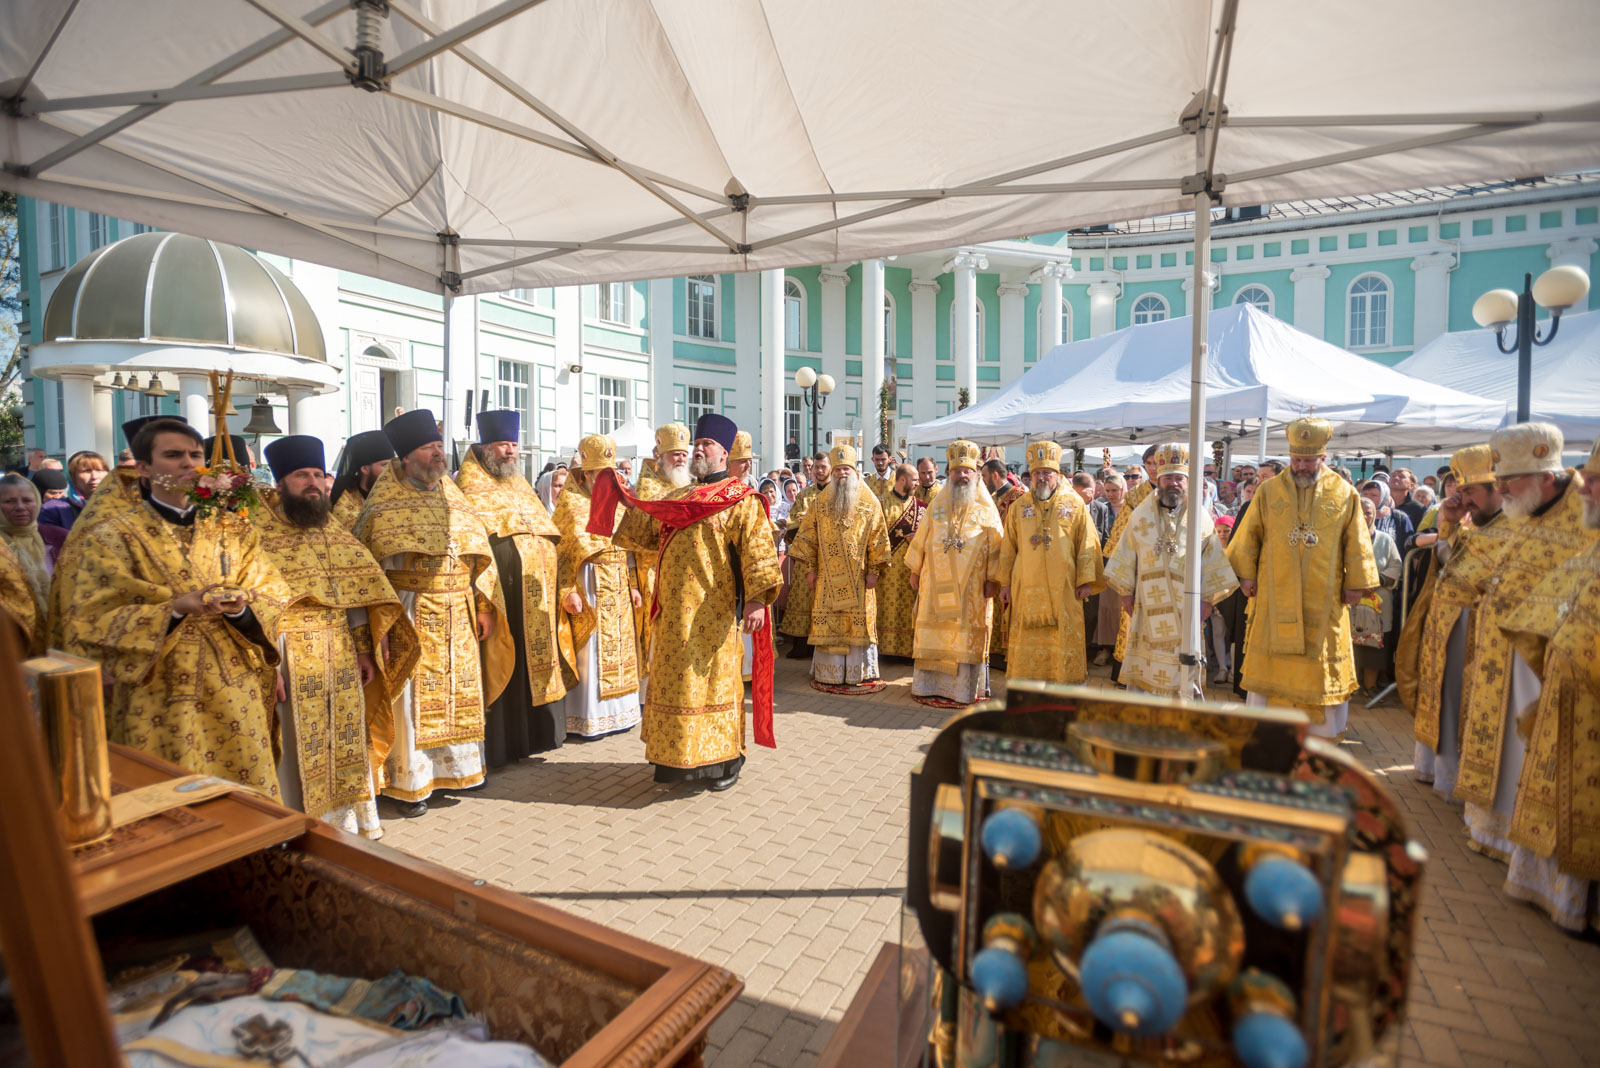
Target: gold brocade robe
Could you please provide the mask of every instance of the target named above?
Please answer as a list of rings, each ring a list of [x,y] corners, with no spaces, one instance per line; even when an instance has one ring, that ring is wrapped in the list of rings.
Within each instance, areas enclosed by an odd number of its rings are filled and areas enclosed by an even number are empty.
[[[1135,509],[1153,493],[1153,481],[1144,480],[1126,493],[1123,504],[1116,517],[1102,550],[1103,557],[1109,560],[1117,548]],[[1129,613],[1119,611],[1118,633],[1113,652],[1116,660],[1124,660],[1128,637],[1130,620]]]
[[[990,639],[990,654],[1006,655],[1010,625],[1010,608],[997,600],[993,608],[992,629]],[[1008,484],[993,498],[1004,530],[1009,507],[1016,501],[1028,494],[1027,490]],[[1005,576],[1010,573],[1008,568],[1001,568],[1001,584],[1005,585]]]
[[[808,640],[811,627],[811,614],[814,592],[796,568],[791,567],[790,584],[779,633]],[[798,536],[807,511],[813,506],[820,490],[814,483],[803,489],[792,503],[784,533],[785,541],[791,545]]]
[[[48,644],[54,646],[62,644],[66,608],[73,601],[82,548],[90,530],[98,523],[132,511],[142,503],[139,475],[133,468],[115,468],[102,482],[90,496],[58,552],[52,579],[51,599],[46,621],[49,633]]]
[[[1301,707],[1315,723],[1321,723],[1322,707],[1343,703],[1357,687],[1348,611],[1342,597],[1345,589],[1370,589],[1379,586],[1379,577],[1357,492],[1330,468],[1323,468],[1315,485],[1301,490],[1287,473],[1262,483],[1227,547],[1227,556],[1238,579],[1258,582],[1246,638],[1244,689],[1276,703]]]
[[[1501,556],[1514,531],[1515,524],[1499,512],[1482,527],[1461,527],[1449,541],[1452,547],[1448,563],[1436,568],[1430,582],[1431,594],[1422,619],[1417,644],[1417,685],[1412,736],[1436,752],[1440,747],[1441,698],[1450,636],[1463,612],[1474,607],[1500,564]],[[1464,667],[1474,663],[1474,650],[1469,632]]]
[[[894,481],[892,466],[888,475],[879,475],[875,473],[866,473],[862,475],[863,484],[872,495],[881,501],[891,492]]]
[[[1012,677],[1066,683],[1083,683],[1087,677],[1083,612],[1076,588],[1087,584],[1096,592],[1105,586],[1099,540],[1087,508],[1076,493],[1063,485],[1045,502],[1025,491],[1005,515],[998,571],[1001,585],[1009,588],[1008,674]]]
[[[322,528],[300,528],[285,520],[275,505],[269,504],[252,513],[262,548],[288,586],[290,600],[279,617],[279,642],[287,701],[291,711],[303,810],[314,818],[370,798],[377,771],[371,767],[367,725],[370,708],[384,718],[420,659],[416,633],[387,577],[364,545],[332,519]],[[373,655],[379,676],[363,691],[356,659],[357,652]],[[368,624],[352,629],[349,614],[352,609],[367,609]]]
[[[913,494],[926,505],[930,504],[945,484],[937,479],[931,486],[923,486],[919,481],[913,488]]]
[[[557,556],[561,533],[531,486],[519,472],[502,483],[486,471],[475,450],[469,450],[456,477],[456,483],[491,537],[510,540],[520,562],[521,602],[524,659],[532,703],[536,705],[559,701],[576,682],[577,665],[570,628],[564,624],[558,601]]]
[[[1583,879],[1600,881],[1600,542],[1594,544],[1539,580],[1531,593],[1508,615],[1502,630],[1542,679],[1540,698],[1525,728],[1528,740],[1510,832],[1510,840],[1544,857],[1554,856],[1561,872]]]
[[[641,608],[636,614],[636,624],[639,634],[640,655],[639,660],[641,671],[647,673],[651,624],[649,607],[654,596],[656,567],[659,553],[652,551],[635,551],[634,556],[638,585],[641,595]],[[674,488],[662,478],[652,463],[640,476],[634,494],[641,499],[650,500],[662,499]]]
[[[770,526],[758,496],[753,494],[715,514],[676,531],[659,557],[650,670],[641,726],[648,761],[659,766],[687,769],[733,760],[745,752],[740,601],[770,605],[776,598],[782,582]],[[660,523],[638,509],[629,509],[615,534],[616,544],[636,550],[660,547]],[[667,498],[688,495],[706,484],[673,490]]]
[[[987,659],[992,605],[983,588],[986,582],[1000,581],[999,560],[1003,533],[993,501],[979,487],[972,502],[960,515],[955,513],[948,496],[941,493],[930,506],[914,536],[906,558],[907,568],[919,578],[914,653],[917,668],[955,675],[962,664],[984,664]]]
[[[234,518],[230,540],[228,581],[254,593],[251,609],[267,645],[258,644],[219,615],[190,614],[175,620],[171,606],[175,598],[208,585],[217,569],[217,519],[200,519],[187,527],[166,521],[146,502],[139,507],[95,522],[80,542],[81,553],[71,601],[67,604],[62,634],[69,652],[97,660],[115,685],[108,725],[109,738],[178,764],[191,772],[209,774],[254,787],[275,798],[279,795],[275,760],[274,671],[280,659],[275,643],[282,608],[293,597],[246,521]]]
[[[420,658],[409,683],[416,749],[422,750],[480,742],[484,739],[486,705],[498,697],[514,670],[515,652],[507,623],[492,552],[484,526],[454,482],[445,477],[430,491],[404,476],[401,460],[394,459],[383,469],[351,533],[365,544],[398,594],[415,594],[409,614],[418,637]],[[368,725],[374,767],[383,771],[378,788],[388,786],[387,761],[397,737],[393,715],[375,715]],[[488,611],[495,619],[489,641],[478,642],[476,615]],[[475,783],[435,780],[434,789],[467,786]],[[381,605],[369,610],[369,618],[400,609]],[[426,795],[428,791],[406,788],[405,792]]]
[[[45,651],[45,621],[37,599],[25,573],[23,563],[8,546],[0,542],[0,617],[8,619],[17,626],[21,636],[21,648],[25,655],[33,656]]]
[[[867,574],[882,575],[889,565],[890,551],[882,507],[863,486],[850,515],[841,519],[829,510],[831,495],[824,495],[809,509],[790,553],[796,562],[796,581],[810,586],[803,573],[816,573],[809,641],[814,648],[829,653],[846,653],[852,647],[864,647],[878,643],[876,591],[865,586]]]
[[[364,506],[365,498],[359,489],[351,485],[343,491],[332,507],[332,520],[349,532],[353,528]]]
[[[573,651],[580,657],[591,636],[598,635],[599,699],[604,700],[637,692],[641,675],[640,651],[632,593],[634,584],[627,551],[615,545],[613,539],[587,532],[591,505],[591,493],[570,479],[557,501],[553,520],[561,536],[558,548],[557,593],[561,600],[574,591],[585,601],[581,613],[565,616]],[[596,594],[592,605],[583,587],[582,567],[585,563],[593,565]]]
[[[918,520],[924,513],[913,495],[900,499],[892,489],[882,499],[891,557],[889,565],[881,575],[876,588],[877,630],[880,655],[911,657],[914,651],[916,595],[910,584],[910,572],[905,563]]]
[[[1187,509],[1163,509],[1154,493],[1129,513],[1130,520],[1104,573],[1107,584],[1120,595],[1133,595],[1135,600],[1120,681],[1151,693],[1180,697],[1182,675],[1180,656],[1183,634],[1182,621],[1187,524]],[[1200,512],[1200,597],[1214,606],[1239,586],[1208,513]]]
[[[1487,808],[1492,807],[1497,790],[1510,687],[1513,646],[1500,628],[1541,580],[1594,543],[1595,533],[1582,526],[1582,476],[1570,471],[1571,479],[1562,492],[1540,515],[1508,520],[1507,539],[1495,567],[1481,575],[1480,598],[1474,611],[1468,663],[1462,692],[1460,770],[1453,797]],[[1523,709],[1511,709],[1512,721]]]

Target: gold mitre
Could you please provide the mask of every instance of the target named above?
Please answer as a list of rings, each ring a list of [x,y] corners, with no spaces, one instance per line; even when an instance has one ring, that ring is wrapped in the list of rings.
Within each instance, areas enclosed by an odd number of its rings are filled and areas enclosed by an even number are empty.
[[[728,461],[753,460],[753,444],[750,432],[741,430],[736,432],[732,446],[727,457]]]
[[[1060,471],[1060,459],[1063,451],[1060,445],[1052,441],[1038,441],[1030,444],[1026,450],[1026,459],[1029,471],[1047,470]]]
[[[848,466],[853,467],[857,466],[859,458],[858,453],[854,446],[846,441],[840,441],[833,446],[829,453],[829,466],[835,468],[842,466]]]
[[[1189,471],[1189,452],[1186,445],[1176,442],[1161,445],[1153,455],[1150,462],[1152,479],[1159,478],[1165,475],[1187,475]]]
[[[975,470],[979,465],[981,453],[979,446],[972,442],[965,440],[958,440],[949,445],[947,449],[947,464],[948,470],[966,469]]]
[[[1327,443],[1331,438],[1333,430],[1331,425],[1327,420],[1308,416],[1290,422],[1286,430],[1290,448],[1290,457],[1319,457],[1325,455]]]
[[[1515,425],[1495,432],[1490,441],[1495,476],[1503,478],[1547,472],[1562,473],[1564,469],[1562,458],[1564,439],[1560,429],[1549,423],[1529,422]]]
[[[614,441],[608,436],[598,434],[585,436],[580,442],[578,452],[580,467],[583,471],[594,471],[615,466],[616,448]]]
[[[1493,451],[1490,445],[1485,444],[1461,448],[1452,453],[1450,461],[1450,471],[1459,486],[1494,484],[1495,479]]]
[[[693,448],[690,433],[684,423],[672,422],[658,427],[656,434],[656,447],[659,455],[674,451],[689,451]]]

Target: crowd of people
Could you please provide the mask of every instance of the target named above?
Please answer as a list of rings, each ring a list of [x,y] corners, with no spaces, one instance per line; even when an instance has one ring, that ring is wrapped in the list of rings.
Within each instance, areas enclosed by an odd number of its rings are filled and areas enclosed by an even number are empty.
[[[232,778],[354,832],[380,834],[379,797],[415,816],[436,792],[476,788],[490,770],[575,740],[637,729],[657,782],[735,786],[750,740],[773,745],[773,657],[809,658],[810,685],[841,698],[882,691],[884,661],[910,662],[913,700],[954,710],[991,696],[991,667],[1021,677],[1080,684],[1098,664],[1124,689],[1175,698],[1205,696],[1205,682],[1252,705],[1301,709],[1312,734],[1335,739],[1347,729],[1350,699],[1393,678],[1415,715],[1418,772],[1463,808],[1474,846],[1509,863],[1507,888],[1576,930],[1592,922],[1600,849],[1600,682],[1596,667],[1600,487],[1561,465],[1561,434],[1543,423],[1513,426],[1419,482],[1405,467],[1360,480],[1326,460],[1331,425],[1312,417],[1288,425],[1288,460],[1206,466],[1195,489],[1185,445],[1158,442],[1125,470],[1065,471],[1059,444],[1032,442],[1019,469],[967,440],[914,462],[879,444],[864,459],[850,440],[761,475],[747,434],[721,414],[659,427],[650,458],[619,457],[612,439],[594,434],[531,483],[522,474],[517,413],[487,410],[453,474],[437,420],[421,409],[351,438],[331,467],[317,438],[290,435],[265,447],[266,477],[231,479],[219,456],[247,457],[243,439],[215,442],[176,418],[152,417],[126,424],[134,466],[111,469],[92,452],[0,477],[0,603],[34,651],[54,645],[103,664],[109,736],[194,770]],[[1189,551],[1197,551],[1204,652],[1198,679],[1183,642],[1184,578]],[[1190,506],[1198,508],[1199,542],[1186,539]]]

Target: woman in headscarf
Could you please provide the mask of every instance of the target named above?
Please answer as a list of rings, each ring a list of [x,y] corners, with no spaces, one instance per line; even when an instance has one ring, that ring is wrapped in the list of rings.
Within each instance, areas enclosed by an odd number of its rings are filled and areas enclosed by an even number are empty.
[[[1362,484],[1358,491],[1360,495],[1372,501],[1376,511],[1375,529],[1387,533],[1394,541],[1401,555],[1408,551],[1415,532],[1413,523],[1409,515],[1393,506],[1391,491],[1387,481],[1375,478]]]
[[[1394,590],[1402,574],[1402,558],[1394,538],[1378,527],[1376,503],[1370,495],[1362,494],[1361,506],[1372,541],[1374,559],[1380,578],[1380,586],[1350,608],[1355,663],[1363,686],[1368,691],[1376,690],[1381,674],[1392,664],[1393,648],[1397,640]],[[1397,512],[1401,518],[1410,518]],[[1367,485],[1384,485],[1376,482]]]
[[[48,604],[50,581],[56,555],[67,536],[67,530],[57,527],[40,527],[37,520],[41,505],[37,489],[29,479],[16,473],[9,473],[0,478],[0,536],[21,562],[29,585],[33,592],[42,616]]]
[[[553,515],[556,502],[568,478],[568,468],[563,464],[558,464],[541,475],[536,485],[536,491],[547,510]]]

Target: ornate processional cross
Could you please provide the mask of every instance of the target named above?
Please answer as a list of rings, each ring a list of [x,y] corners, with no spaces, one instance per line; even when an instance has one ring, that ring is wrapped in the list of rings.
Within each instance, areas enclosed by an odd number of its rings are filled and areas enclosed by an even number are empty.
[[[1296,547],[1313,547],[1318,544],[1319,539],[1315,530],[1304,521],[1300,521],[1289,533],[1287,537],[1289,544]]]
[[[1047,549],[1053,540],[1047,532],[1041,530],[1034,533],[1030,539],[1030,543],[1036,548]]]

